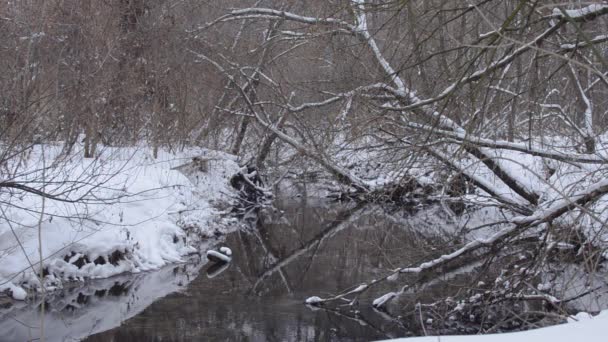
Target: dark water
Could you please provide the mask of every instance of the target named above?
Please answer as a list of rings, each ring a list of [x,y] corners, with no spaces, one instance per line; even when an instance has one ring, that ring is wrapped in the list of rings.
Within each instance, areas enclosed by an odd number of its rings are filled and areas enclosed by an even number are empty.
[[[306,306],[303,301],[311,295],[325,296],[384,275],[391,269],[419,260],[433,251],[435,238],[450,230],[449,219],[441,208],[429,208],[419,211],[394,211],[384,208],[351,204],[343,205],[321,201],[292,200],[277,203],[278,211],[265,214],[248,228],[227,235],[220,245],[229,246],[233,251],[233,260],[224,271],[209,264],[179,265],[148,274],[115,278],[69,291],[49,301],[50,312],[45,318],[48,340],[77,340],[87,336],[88,341],[362,341],[391,338],[419,333],[420,326],[415,323],[407,325],[371,308],[372,299],[399,286],[391,283],[364,294],[358,307],[339,307],[328,310]],[[37,332],[34,328],[23,329],[23,321],[39,319],[31,307],[18,310],[4,316],[0,329],[7,329],[9,338],[20,340]],[[8,321],[9,316],[20,322]],[[432,291],[426,294],[433,297]]]

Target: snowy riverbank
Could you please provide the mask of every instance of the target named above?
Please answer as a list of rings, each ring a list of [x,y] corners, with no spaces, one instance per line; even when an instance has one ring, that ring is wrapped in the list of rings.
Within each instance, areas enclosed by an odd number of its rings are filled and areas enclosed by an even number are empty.
[[[580,313],[575,317],[570,318],[567,323],[538,329],[534,329],[520,332],[482,335],[444,336],[433,336],[406,338],[389,340],[395,342],[435,342],[439,341],[448,342],[465,342],[469,341],[478,342],[509,342],[513,341],[524,342],[568,342],[572,341],[599,342],[605,341],[608,331],[608,311],[602,311],[598,316],[592,316],[585,313]]]
[[[45,288],[50,290],[60,287],[67,280],[82,280],[88,278],[104,278],[126,272],[140,272],[159,268],[169,263],[182,262],[186,255],[198,252],[196,247],[201,237],[210,236],[229,229],[235,220],[222,217],[222,208],[229,209],[233,194],[228,179],[240,169],[233,156],[216,151],[193,149],[177,153],[160,151],[156,159],[148,148],[105,148],[96,159],[83,159],[78,150],[68,159],[60,158],[61,146],[37,145],[21,165],[15,165],[14,181],[39,187],[41,179],[45,179],[45,191],[65,200],[60,201],[30,193],[16,190],[1,192],[2,212],[0,231],[0,291],[11,295],[16,299],[24,299],[27,291],[39,289],[39,282],[34,272],[39,272],[40,246],[45,270]],[[174,168],[191,161],[196,155],[208,159],[208,171],[190,170],[189,177]]]

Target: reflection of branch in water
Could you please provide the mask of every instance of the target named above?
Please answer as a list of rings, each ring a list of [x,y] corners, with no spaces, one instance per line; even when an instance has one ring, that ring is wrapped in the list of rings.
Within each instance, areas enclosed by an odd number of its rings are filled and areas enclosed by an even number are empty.
[[[358,203],[356,207],[352,208],[337,215],[336,219],[330,222],[327,227],[315,236],[300,248],[292,252],[286,257],[277,262],[270,268],[260,275],[252,287],[251,291],[256,291],[257,287],[267,278],[283,268],[325,241],[344,229],[349,227],[354,214],[358,212],[367,205],[364,203]]]
[[[137,274],[125,274],[106,279],[99,279],[81,283],[69,284],[62,290],[53,292],[45,297],[46,305],[49,309],[44,312],[45,326],[44,332],[46,340],[51,341],[79,340],[84,337],[119,326],[123,322],[139,313],[159,298],[163,297],[170,293],[181,290],[200,270],[201,264],[185,264],[178,267],[166,267],[154,272],[144,272]],[[41,297],[35,297],[29,302],[19,303],[9,308],[0,310],[0,330],[2,334],[0,340],[17,341],[30,340],[32,335],[39,335],[37,329],[41,318],[37,309],[40,304]]]
[[[315,248],[313,250],[307,264],[305,268],[301,273],[301,279],[304,279],[306,275],[312,266],[314,262],[314,260],[321,246],[321,244],[317,244]]]
[[[315,257],[320,247],[319,243],[316,248],[312,251],[310,258],[309,258],[306,266],[302,272],[300,272],[300,280],[305,279],[306,275],[312,266]],[[304,238],[307,231],[306,224],[298,224],[299,232],[292,228],[292,230],[297,237],[299,245],[303,245],[307,242]],[[324,220],[315,208],[312,211],[317,219],[317,222],[323,222]],[[306,213],[304,207],[300,207],[300,210],[298,210],[298,217],[301,210],[302,212],[302,217],[306,217]],[[327,208],[323,207],[326,213],[329,212]],[[281,268],[281,275],[283,272]],[[291,227],[291,223],[289,226]]]
[[[231,263],[232,262],[226,262],[222,263],[215,263],[211,265],[211,266],[207,268],[206,273],[208,278],[211,279],[222,273],[230,267]]]
[[[407,331],[408,329],[404,323],[397,317],[395,317],[386,311],[377,308],[373,308],[373,311],[381,317],[386,320],[394,323],[398,325],[402,328]]]
[[[266,240],[265,240],[260,232],[256,230],[253,234],[254,234],[260,243],[266,254],[271,257],[275,264],[278,259],[274,254],[271,249],[268,245]],[[279,273],[288,292],[288,293],[292,293],[292,291],[286,276],[285,275],[282,269],[279,269]]]
[[[357,322],[359,325],[369,327],[376,332],[387,337],[391,339],[396,338],[396,336],[394,336],[389,333],[378,327],[377,327],[368,320],[359,312],[355,316],[351,316],[337,309],[326,307],[314,306],[306,305],[312,310],[322,310],[329,314],[333,314],[340,317]]]

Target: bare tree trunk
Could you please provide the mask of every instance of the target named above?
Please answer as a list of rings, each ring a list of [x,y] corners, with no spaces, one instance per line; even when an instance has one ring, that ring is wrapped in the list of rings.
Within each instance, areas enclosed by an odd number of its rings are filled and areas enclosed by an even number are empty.
[[[98,142],[98,138],[97,121],[94,113],[89,113],[89,117],[85,125],[84,151],[84,158],[94,158],[95,156],[96,146]]]
[[[249,117],[245,116],[241,119],[241,120],[237,134],[233,145],[231,149],[231,153],[235,155],[238,155],[240,151],[242,143],[246,135],[247,129],[249,125],[250,119]]]
[[[593,104],[586,94],[581,81],[576,71],[570,62],[569,64],[570,76],[577,93],[578,93],[577,101],[579,114],[577,122],[580,123],[580,130],[583,134],[583,141],[585,148],[585,153],[590,154],[594,154],[596,151],[596,143],[595,134],[593,128]]]
[[[256,68],[246,85],[246,91],[250,99],[255,103],[256,93],[256,89],[260,81],[260,74],[264,68],[269,52],[270,47],[269,44],[269,39],[280,23],[271,23],[265,35],[263,44],[265,44]],[[251,117],[245,116],[241,120],[235,140],[230,153],[237,155],[240,153],[241,146],[246,136]]]
[[[276,140],[277,136],[275,133],[271,132],[265,138],[259,151],[256,161],[256,167],[260,170],[263,166],[263,164],[267,157],[270,151],[272,144]],[[276,125],[276,130],[282,130],[283,127],[287,119],[289,112],[284,110]]]
[[[508,116],[508,130],[507,139],[510,143],[514,141],[515,131],[515,123],[516,121],[519,102],[519,93],[521,88],[522,68],[522,63],[520,58],[515,61],[516,68],[515,69],[515,79],[516,77],[514,93],[518,95],[512,97],[511,109]]]

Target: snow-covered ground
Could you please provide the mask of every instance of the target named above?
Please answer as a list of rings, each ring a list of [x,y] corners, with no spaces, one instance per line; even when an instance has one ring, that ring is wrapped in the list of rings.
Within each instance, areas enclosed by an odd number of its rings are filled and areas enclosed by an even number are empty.
[[[584,313],[580,313],[575,317],[571,318],[568,323],[549,327],[512,333],[493,334],[481,335],[447,336],[432,336],[409,338],[395,339],[390,341],[415,342],[466,342],[470,341],[477,342],[510,342],[514,341],[521,342],[570,342],[574,341],[587,342],[604,342],[608,333],[608,309],[595,316]]]
[[[61,145],[38,145],[16,166],[12,181],[19,181],[39,189],[41,178],[45,180],[45,191],[67,199],[83,199],[74,203],[47,199],[43,203],[41,196],[21,191],[5,191],[0,194],[0,292],[10,293],[16,299],[24,299],[26,292],[39,288],[39,282],[33,271],[39,271],[39,246],[42,247],[43,264],[49,274],[45,279],[45,289],[61,287],[66,280],[82,280],[86,278],[104,278],[126,272],[138,272],[157,269],[169,263],[182,262],[187,254],[197,253],[196,246],[201,237],[212,236],[236,223],[222,213],[229,208],[234,195],[229,184],[229,178],[239,170],[235,157],[224,153],[201,149],[192,149],[177,153],[160,151],[155,159],[148,148],[103,148],[98,159],[82,159],[82,151],[76,151],[68,158],[60,159]],[[184,173],[174,168],[189,163],[195,155],[208,159],[208,172],[201,172],[192,167]]]

